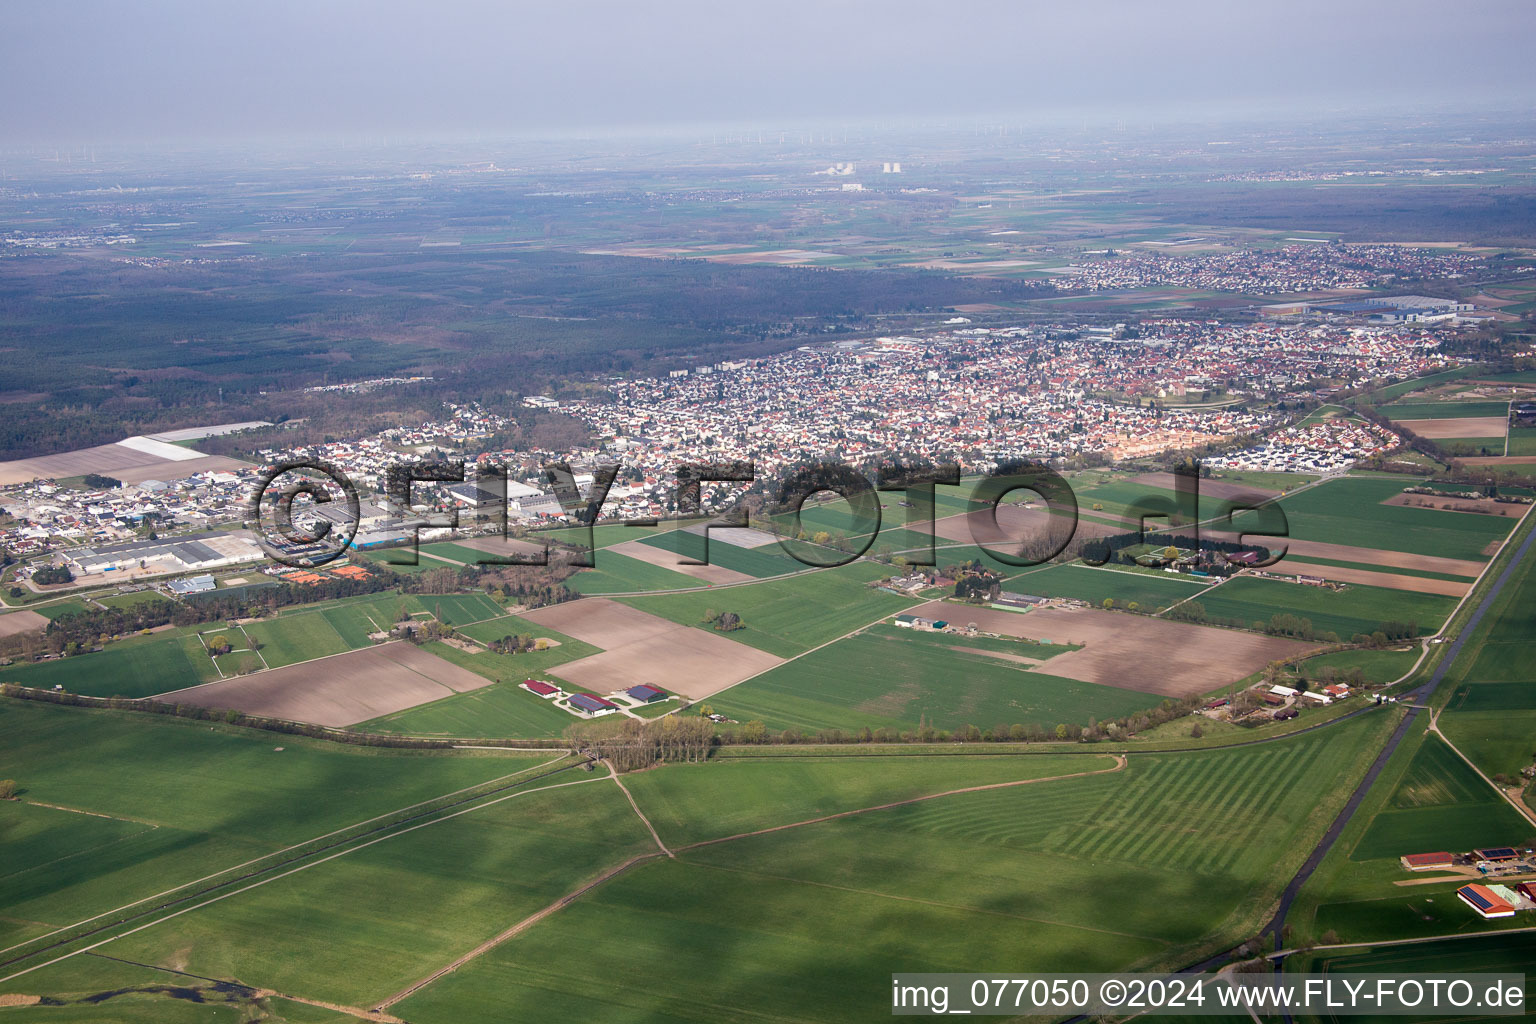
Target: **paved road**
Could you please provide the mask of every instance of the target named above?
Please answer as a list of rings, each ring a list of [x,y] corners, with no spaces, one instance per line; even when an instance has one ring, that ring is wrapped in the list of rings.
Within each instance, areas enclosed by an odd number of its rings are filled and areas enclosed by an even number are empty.
[[[1310,878],[1347,825],[1418,716],[1421,706],[1409,706],[1403,719],[1345,805],[1304,864],[1283,891],[1277,912],[1260,934],[1273,932],[1277,950],[1281,948],[1281,933],[1291,906],[1300,890]],[[1490,607],[1528,554],[1536,538],[1536,530],[1525,537],[1514,556],[1498,575],[1428,680],[1407,696],[1417,701],[1426,700],[1437,688]]]

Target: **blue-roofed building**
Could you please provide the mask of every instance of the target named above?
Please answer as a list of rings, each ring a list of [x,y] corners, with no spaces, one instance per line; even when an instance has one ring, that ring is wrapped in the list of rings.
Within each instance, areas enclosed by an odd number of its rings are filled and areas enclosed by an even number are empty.
[[[610,701],[592,694],[578,693],[573,695],[568,699],[568,703],[571,707],[595,717],[615,712],[619,710],[618,706]]]
[[[640,684],[631,687],[625,691],[626,695],[637,701],[647,704],[667,699],[668,693],[652,686],[644,684]]]

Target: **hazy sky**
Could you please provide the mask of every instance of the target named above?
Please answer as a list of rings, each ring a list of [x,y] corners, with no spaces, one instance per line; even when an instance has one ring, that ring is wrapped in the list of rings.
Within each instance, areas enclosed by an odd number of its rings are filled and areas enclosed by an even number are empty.
[[[1535,99],[1536,4],[1525,0],[1132,2],[885,0],[480,3],[169,0],[13,0],[0,6],[0,143],[324,134],[542,133],[699,122],[769,124],[821,119],[1006,114],[1024,118],[1093,112],[1119,117],[1198,115],[1211,105],[1304,113],[1362,105],[1481,104],[1512,109]]]

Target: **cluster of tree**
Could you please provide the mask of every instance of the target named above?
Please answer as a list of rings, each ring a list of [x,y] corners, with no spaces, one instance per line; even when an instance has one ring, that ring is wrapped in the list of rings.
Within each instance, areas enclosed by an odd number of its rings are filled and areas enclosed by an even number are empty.
[[[1187,536],[1161,536],[1149,538],[1136,531],[1103,537],[1083,537],[1075,539],[1062,554],[1067,557],[1083,559],[1098,563],[1136,564],[1136,555],[1127,550],[1141,546],[1151,540],[1161,547],[1199,552],[1202,567],[1212,576],[1225,576],[1235,572],[1242,567],[1231,565],[1222,555],[1254,550],[1257,544],[1220,540],[1203,535],[1198,538]]]
[[[488,646],[492,652],[500,654],[515,654],[531,652],[537,649],[537,639],[531,635],[518,634],[505,636],[499,639],[491,641]]]
[[[233,646],[227,637],[220,636],[206,642],[207,649],[211,654],[216,656],[230,653],[233,649]]]
[[[1379,648],[1417,638],[1420,632],[1418,623],[1414,621],[1389,620],[1381,623],[1378,629],[1369,634],[1359,633],[1352,635],[1351,642],[1362,647]]]
[[[583,722],[567,727],[565,740],[573,749],[589,751],[622,772],[644,769],[665,762],[700,762],[706,760],[717,741],[713,723],[704,717],[669,715],[659,719],[644,721],[627,717],[615,722]]]
[[[955,583],[954,591],[955,597],[969,603],[984,604],[997,598],[1001,591],[1002,577],[986,568],[977,567],[964,570]]]
[[[723,632],[729,632],[745,628],[745,623],[737,613],[731,612],[717,612],[713,609],[707,609],[701,621],[709,624],[713,629]]]
[[[810,732],[788,729],[775,733],[756,720],[719,732],[718,741],[721,745],[816,745],[876,743],[897,744],[963,742],[1013,742],[1017,743],[1088,742],[1126,738],[1173,720],[1187,716],[1201,703],[1197,697],[1178,700],[1164,700],[1158,707],[1107,721],[1097,721],[1091,717],[1086,723],[1058,723],[1053,726],[1036,723],[997,723],[988,730],[969,724],[950,730],[939,729],[922,719],[916,729],[903,730],[890,727],[851,729],[826,729]]]
[[[356,745],[424,749],[448,749],[454,745],[450,741],[358,732],[245,714],[238,711],[143,699],[90,697],[69,692],[39,689],[5,683],[0,685],[0,696],[61,705],[134,711],[202,721],[215,722],[267,731],[337,741]]]
[[[52,585],[73,582],[75,578],[66,566],[45,566],[34,571],[32,578],[33,582],[40,585]]]
[[[1367,681],[1362,671],[1359,667],[1344,669],[1334,666],[1324,666],[1317,672],[1312,681],[1324,686],[1341,684],[1354,688],[1363,687]]]
[[[407,641],[418,645],[432,641],[449,639],[457,635],[455,628],[450,624],[434,618],[421,621],[413,620],[403,621],[397,628]]]
[[[89,489],[104,490],[122,488],[122,481],[111,477],[94,473],[86,473],[83,478],[84,485]]]
[[[1277,613],[1268,620],[1256,620],[1249,622],[1229,617],[1211,616],[1200,602],[1191,600],[1170,608],[1166,613],[1167,618],[1188,622],[1240,628],[1273,635],[1320,641],[1326,643],[1339,643],[1340,639],[1334,631],[1317,631],[1310,619],[1290,613]]]
[[[1443,465],[1451,465],[1452,455],[1436,442],[1420,435],[1400,421],[1393,421],[1370,405],[1358,401],[1353,407],[1355,412],[1364,419],[1384,429],[1394,432],[1404,440],[1411,449]]]
[[[179,602],[153,600],[122,607],[89,608],[52,619],[41,636],[29,633],[0,638],[0,657],[33,660],[45,654],[74,654],[104,645],[113,638],[169,624],[183,626],[270,615],[284,607],[386,591],[396,586],[392,574],[373,573],[363,578],[332,577],[314,585],[277,584],[227,590],[217,590],[188,597]]]

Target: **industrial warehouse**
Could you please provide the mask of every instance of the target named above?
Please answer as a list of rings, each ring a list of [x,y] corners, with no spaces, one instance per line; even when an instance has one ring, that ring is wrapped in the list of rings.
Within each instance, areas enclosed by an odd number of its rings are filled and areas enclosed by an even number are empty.
[[[247,530],[222,533],[205,533],[158,540],[142,540],[68,550],[66,557],[68,567],[75,576],[138,576],[206,570],[257,560],[265,556],[253,537]]]

